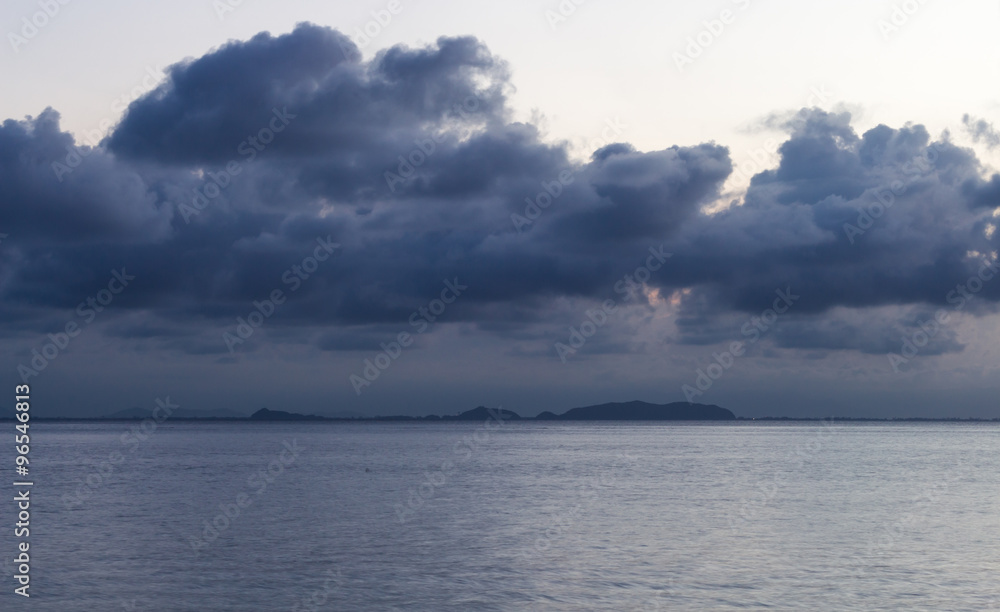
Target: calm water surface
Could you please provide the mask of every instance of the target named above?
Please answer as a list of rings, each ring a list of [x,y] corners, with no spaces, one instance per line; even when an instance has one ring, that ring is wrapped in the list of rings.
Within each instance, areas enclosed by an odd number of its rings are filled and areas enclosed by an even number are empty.
[[[462,610],[1000,610],[1000,426],[988,424],[548,424],[506,424],[494,430],[482,424],[195,424],[166,422],[142,440],[122,436],[132,424],[32,424],[32,598],[12,596],[13,529],[4,528],[0,540],[5,561],[1,610],[103,611]],[[13,504],[8,497],[0,512],[6,525],[13,525]],[[10,461],[2,461],[6,481],[11,482]]]

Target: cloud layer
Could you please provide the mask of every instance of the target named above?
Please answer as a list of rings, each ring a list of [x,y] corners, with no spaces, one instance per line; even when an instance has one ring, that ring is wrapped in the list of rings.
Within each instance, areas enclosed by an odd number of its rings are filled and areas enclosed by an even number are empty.
[[[854,131],[850,116],[806,108],[777,121],[786,134],[777,168],[755,175],[745,195],[711,215],[733,170],[728,148],[711,142],[642,153],[626,143],[608,143],[584,162],[573,161],[565,144],[545,142],[536,126],[511,120],[509,69],[474,38],[442,38],[428,48],[393,47],[366,62],[348,37],[328,28],[303,24],[285,36],[261,34],[171,67],[161,86],[131,104],[121,122],[98,148],[77,147],[53,110],[0,126],[0,230],[9,235],[0,248],[0,310],[7,334],[44,332],[123,266],[138,278],[115,304],[115,316],[106,333],[114,340],[147,339],[167,350],[193,354],[229,353],[218,333],[276,289],[292,290],[286,274],[313,253],[320,238],[341,244],[340,252],[307,274],[252,349],[271,343],[307,343],[328,351],[376,347],[383,328],[397,326],[439,293],[445,279],[459,279],[471,288],[448,312],[448,321],[469,323],[482,334],[514,339],[565,326],[565,299],[600,302],[615,294],[615,281],[642,264],[651,246],[674,254],[669,263],[650,277],[638,300],[651,309],[668,302],[676,313],[676,330],[661,341],[698,345],[725,341],[745,318],[768,307],[776,289],[790,288],[803,297],[773,343],[784,348],[884,352],[937,307],[953,308],[954,291],[996,262],[1000,175],[989,175],[972,151],[931,135],[919,124]],[[992,313],[1000,297],[1000,283],[985,282],[966,310]],[[926,354],[961,351],[961,343],[945,332]],[[608,350],[629,351],[628,330],[617,330]],[[987,123],[965,121],[987,143],[996,134]]]

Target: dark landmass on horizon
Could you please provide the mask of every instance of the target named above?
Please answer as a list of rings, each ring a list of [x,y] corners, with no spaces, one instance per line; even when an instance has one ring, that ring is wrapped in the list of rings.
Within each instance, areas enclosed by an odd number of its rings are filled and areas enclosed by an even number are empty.
[[[309,415],[285,411],[262,408],[247,417],[221,411],[196,415],[195,411],[179,409],[164,420],[189,421],[316,422],[320,421],[341,422],[427,422],[478,421],[498,417],[506,421],[682,421],[730,421],[738,419],[732,412],[719,406],[682,402],[677,402],[660,405],[640,401],[620,402],[575,408],[559,415],[546,411],[535,417],[524,417],[511,410],[489,408],[482,406],[454,415],[396,416],[350,417]],[[48,421],[102,421],[123,420],[130,421],[151,418],[151,414],[139,408],[130,408],[103,417],[89,418],[54,417],[32,419]]]
[[[1000,418],[912,417],[875,418],[869,417],[738,417],[729,410],[718,406],[684,402],[675,402],[661,405],[640,401],[610,403],[574,408],[558,415],[548,411],[543,412],[534,417],[522,417],[512,410],[487,408],[482,406],[454,415],[398,416],[331,416],[309,415],[279,410],[261,409],[248,416],[242,416],[235,412],[226,410],[199,411],[179,408],[165,420],[183,422],[253,422],[262,423],[285,422],[415,422],[413,423],[479,421],[499,416],[505,421],[573,422],[586,421],[735,421],[798,422],[834,421],[845,422],[999,422]],[[54,422],[99,422],[134,421],[151,418],[150,411],[139,408],[130,408],[100,417],[33,417],[31,421]],[[13,414],[5,414],[0,421],[15,421]]]

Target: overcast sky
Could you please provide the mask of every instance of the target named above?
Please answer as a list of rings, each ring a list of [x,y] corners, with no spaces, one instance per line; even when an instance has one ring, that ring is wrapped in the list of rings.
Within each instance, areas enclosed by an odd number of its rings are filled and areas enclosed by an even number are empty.
[[[1000,184],[998,2],[842,2],[833,5],[775,0],[474,3],[433,0],[353,2],[234,0],[36,2],[8,1],[0,12],[2,91],[0,106],[0,379],[7,388],[28,381],[39,415],[97,415],[170,398],[187,409],[249,412],[261,407],[325,414],[455,413],[482,404],[529,414],[607,401],[692,401],[722,405],[743,416],[997,416]]]

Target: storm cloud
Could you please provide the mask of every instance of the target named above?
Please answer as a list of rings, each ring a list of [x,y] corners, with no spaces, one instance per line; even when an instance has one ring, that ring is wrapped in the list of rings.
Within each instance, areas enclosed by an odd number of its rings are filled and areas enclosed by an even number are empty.
[[[988,174],[973,151],[931,134],[918,123],[855,132],[850,114],[803,108],[778,123],[785,134],[776,168],[758,173],[738,200],[718,207],[733,167],[727,147],[712,142],[643,152],[626,143],[608,143],[583,162],[574,160],[566,144],[546,142],[537,126],[512,120],[510,72],[505,63],[474,38],[442,38],[427,48],[391,47],[366,62],[349,38],[332,29],[304,24],[284,36],[261,34],[171,66],[162,84],[130,105],[120,122],[98,148],[81,147],[60,126],[56,109],[21,120],[7,119],[0,128],[0,230],[10,235],[0,247],[0,308],[7,334],[48,332],[55,313],[74,309],[114,269],[125,267],[138,279],[118,303],[105,333],[113,342],[140,339],[186,354],[227,353],[216,333],[276,289],[290,290],[287,273],[315,251],[317,239],[337,242],[341,251],[308,273],[250,350],[268,343],[307,343],[325,351],[358,350],[395,331],[450,278],[469,284],[468,294],[449,308],[448,321],[470,324],[478,333],[503,338],[536,337],[540,329],[565,329],[564,299],[600,302],[616,294],[615,283],[657,247],[673,254],[668,264],[645,280],[635,306],[652,310],[669,302],[676,310],[676,330],[661,341],[701,345],[724,340],[737,323],[767,307],[777,289],[789,288],[803,297],[772,343],[783,348],[884,353],[923,311],[953,307],[958,286],[995,273],[998,245],[995,211],[1000,204],[1000,177]],[[1000,283],[983,282],[970,312],[993,312],[1000,297]],[[927,355],[961,351],[954,334],[942,334]],[[629,351],[628,330],[615,327],[617,336],[592,345]],[[989,125],[969,124],[989,140]]]

